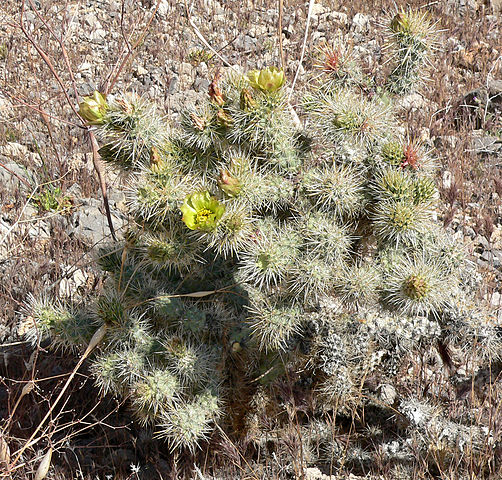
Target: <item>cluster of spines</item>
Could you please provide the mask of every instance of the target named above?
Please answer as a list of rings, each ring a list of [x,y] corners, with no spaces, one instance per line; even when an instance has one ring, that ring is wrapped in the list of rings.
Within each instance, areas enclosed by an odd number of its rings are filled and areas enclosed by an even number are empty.
[[[428,12],[424,10],[420,11],[409,8],[399,8],[395,13],[387,28],[388,43],[387,48],[391,50],[392,54],[393,69],[388,80],[388,88],[393,92],[399,94],[407,94],[424,81],[424,70],[429,62],[433,52],[436,47],[438,31],[436,25]]]

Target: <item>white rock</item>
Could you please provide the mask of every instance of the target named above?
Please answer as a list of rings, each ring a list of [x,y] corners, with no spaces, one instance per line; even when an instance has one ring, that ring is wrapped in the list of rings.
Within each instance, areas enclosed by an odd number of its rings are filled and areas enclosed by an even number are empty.
[[[0,155],[3,155],[14,158],[25,158],[29,153],[28,148],[24,145],[14,142],[10,142],[5,145],[0,146]]]
[[[136,68],[136,72],[138,76],[143,76],[147,74],[148,74],[148,70],[147,70],[143,67],[139,65]]]
[[[91,63],[87,62],[82,62],[78,67],[78,72],[82,73],[82,74],[87,76],[92,74],[92,70],[93,66]]]
[[[452,185],[452,174],[450,171],[446,170],[443,172],[442,179],[442,184],[444,189],[450,189]]]
[[[316,3],[314,3],[314,5],[312,7],[312,15],[315,16],[323,14],[327,12],[328,11],[327,8],[320,4]]]
[[[170,11],[170,3],[172,3],[168,0],[161,0],[157,11],[157,15],[163,19],[167,19],[167,18],[171,12]]]
[[[349,22],[348,21],[348,15],[342,12],[336,12],[336,11],[328,14],[328,19],[333,22],[337,23],[343,26],[347,26]]]
[[[101,29],[102,27],[101,23],[98,21],[97,17],[93,12],[89,13],[85,16],[85,21],[89,27],[94,30]]]
[[[407,95],[406,95],[399,99],[396,103],[396,107],[401,108],[405,110],[415,110],[427,108],[428,106],[427,100],[421,94],[417,93],[412,93]]]
[[[63,268],[64,273],[64,277],[60,282],[59,289],[59,293],[61,297],[67,297],[74,296],[77,291],[79,287],[85,286],[87,281],[88,277],[87,273],[80,269],[75,270],[71,275],[67,277],[67,273],[71,273],[71,267]]]
[[[329,480],[333,479],[334,480],[335,478],[334,476],[330,476],[323,474],[317,467],[313,467],[311,468],[306,468],[305,471],[305,479],[308,480]]]
[[[395,389],[392,385],[388,384],[382,384],[377,388],[379,388],[379,392],[381,400],[385,403],[389,405],[393,405],[397,397],[397,393]]]
[[[362,33],[367,32],[370,26],[370,19],[371,17],[367,15],[359,13],[357,13],[353,18],[352,23],[352,27],[355,33]]]
[[[492,306],[500,308],[502,307],[502,294],[499,292],[495,291],[490,297],[490,302]]]

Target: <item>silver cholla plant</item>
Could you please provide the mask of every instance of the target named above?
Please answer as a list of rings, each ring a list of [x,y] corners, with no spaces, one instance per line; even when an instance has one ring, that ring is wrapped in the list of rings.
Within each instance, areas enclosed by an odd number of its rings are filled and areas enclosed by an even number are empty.
[[[273,403],[273,395],[265,389],[295,371],[308,392],[322,398],[322,410],[343,414],[369,403],[364,379],[378,371],[382,383],[392,384],[406,354],[423,352],[441,342],[470,351],[475,344],[482,345],[487,358],[501,358],[502,348],[496,325],[471,307],[463,282],[469,267],[460,249],[437,225],[434,216],[437,194],[434,182],[434,161],[425,144],[401,134],[390,105],[375,95],[370,99],[361,88],[363,75],[345,47],[322,47],[321,73],[305,96],[303,130],[288,103],[283,71],[271,67],[212,81],[205,106],[183,112],[178,128],[169,128],[151,105],[137,95],[121,94],[108,98],[94,94],[80,109],[97,128],[104,160],[129,174],[128,205],[134,221],[123,242],[101,249],[98,263],[108,275],[106,286],[91,310],[74,311],[46,302],[35,303],[31,313],[38,323],[32,338],[51,337],[57,344],[69,347],[84,345],[99,326],[106,325],[107,334],[90,366],[102,392],[128,397],[131,410],[139,422],[151,426],[174,447],[196,448],[218,421],[224,427],[238,424],[259,436],[260,427],[253,405]],[[390,76],[394,91],[407,90],[428,47],[427,17],[402,11],[394,17],[389,28],[401,49],[415,48],[408,65],[397,67]]]

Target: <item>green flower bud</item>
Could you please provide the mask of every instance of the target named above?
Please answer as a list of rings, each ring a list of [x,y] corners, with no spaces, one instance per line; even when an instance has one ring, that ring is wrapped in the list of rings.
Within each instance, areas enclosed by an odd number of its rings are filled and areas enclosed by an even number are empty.
[[[215,229],[225,210],[225,206],[212,196],[207,191],[190,194],[186,197],[184,203],[180,208],[183,214],[182,220],[190,230],[194,230],[211,231]]]
[[[381,151],[382,156],[385,161],[394,166],[400,166],[403,161],[404,157],[404,150],[402,144],[398,142],[392,141],[384,144]]]
[[[82,118],[90,125],[101,125],[103,122],[103,118],[106,113],[108,109],[108,104],[106,101],[106,96],[95,90],[91,96],[86,96],[83,101],[79,105],[79,113]]]
[[[434,198],[436,191],[436,187],[434,182],[432,179],[425,177],[416,179],[413,185],[413,195],[415,204],[420,204],[430,202]]]
[[[236,178],[231,176],[228,170],[222,170],[217,180],[218,185],[221,190],[226,194],[231,197],[235,197],[239,194],[242,187],[240,181]]]
[[[392,19],[390,24],[390,28],[393,32],[398,33],[410,33],[410,24],[409,17],[403,12],[399,12]]]
[[[403,285],[403,293],[410,298],[414,300],[420,300],[424,298],[429,292],[431,288],[427,281],[426,277],[414,274],[406,279]]]
[[[260,70],[253,70],[248,73],[247,78],[253,88],[266,92],[272,93],[280,89],[283,85],[285,81],[284,71],[273,66]]]

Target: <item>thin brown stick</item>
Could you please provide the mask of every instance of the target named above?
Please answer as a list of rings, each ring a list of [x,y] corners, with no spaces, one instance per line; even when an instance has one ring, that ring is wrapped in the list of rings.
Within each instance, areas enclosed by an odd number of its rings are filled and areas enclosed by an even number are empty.
[[[42,108],[40,107],[41,112],[40,114],[47,128],[47,129],[49,136],[50,141],[58,161],[59,165],[61,165],[62,164],[60,155],[52,133],[52,128],[50,122],[50,120],[48,116]]]
[[[94,334],[87,348],[79,360],[53,404],[51,406],[46,414],[22,448],[15,452],[16,456],[9,468],[13,468],[17,463],[25,450],[34,444],[34,440],[37,434],[48,419],[52,414],[56,406],[60,401],[80,367],[93,350],[102,340],[106,332],[106,326],[101,326]]]
[[[12,170],[2,163],[0,163],[0,167],[4,168],[7,171],[13,175],[20,181],[28,187],[31,188],[31,185],[24,179]]]
[[[91,146],[92,152],[93,165],[98,177],[99,182],[103,197],[103,203],[105,208],[105,212],[111,235],[113,240],[117,241],[111,215],[108,199],[106,182],[104,174],[102,165],[101,158],[98,152],[99,146],[95,137],[94,133],[90,130],[88,130],[88,135]]]
[[[152,22],[155,16],[160,5],[161,0],[157,0],[155,8],[143,31],[137,41],[131,47],[126,40],[127,51],[128,50],[124,58],[120,64],[115,74],[113,70],[108,77],[109,78],[113,76],[112,80],[109,82],[107,80],[104,86],[103,93],[106,94],[113,89],[121,74],[123,69],[134,54],[134,53],[142,42],[143,42],[150,28]]]
[[[14,100],[20,104],[12,104],[11,107],[14,108],[28,108],[33,111],[40,114],[44,113],[47,117],[58,122],[60,122],[70,126],[82,129],[88,129],[84,125],[69,121],[48,113],[35,105],[27,103],[19,97],[11,94],[3,89],[3,91],[11,102]]]

